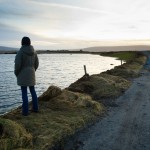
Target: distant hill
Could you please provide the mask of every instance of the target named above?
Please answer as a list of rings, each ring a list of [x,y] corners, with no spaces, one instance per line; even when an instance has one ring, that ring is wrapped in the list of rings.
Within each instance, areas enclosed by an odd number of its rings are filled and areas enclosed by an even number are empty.
[[[14,51],[18,50],[18,48],[14,48],[10,47],[0,46],[0,51]]]
[[[145,51],[150,50],[150,46],[144,45],[133,45],[129,46],[104,46],[94,47],[84,48],[83,51],[96,52],[102,52],[117,51]]]
[[[18,52],[18,48],[14,48],[10,47],[0,46],[0,54],[11,53],[16,53],[17,50]]]

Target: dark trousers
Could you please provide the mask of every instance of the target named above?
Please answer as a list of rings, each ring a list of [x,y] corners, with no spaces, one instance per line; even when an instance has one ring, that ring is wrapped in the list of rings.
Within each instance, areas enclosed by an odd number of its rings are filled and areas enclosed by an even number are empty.
[[[21,86],[22,96],[23,103],[22,106],[22,114],[24,115],[28,115],[29,108],[28,107],[28,99],[27,90],[27,86]],[[29,86],[30,91],[32,98],[32,108],[34,112],[38,112],[38,100],[35,90],[34,86]]]

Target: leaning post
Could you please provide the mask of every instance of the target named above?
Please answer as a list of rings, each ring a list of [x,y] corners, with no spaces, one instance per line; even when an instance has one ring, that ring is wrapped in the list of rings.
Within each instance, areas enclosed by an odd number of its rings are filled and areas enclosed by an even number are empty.
[[[84,65],[84,69],[85,75],[87,75],[86,66],[87,65]]]

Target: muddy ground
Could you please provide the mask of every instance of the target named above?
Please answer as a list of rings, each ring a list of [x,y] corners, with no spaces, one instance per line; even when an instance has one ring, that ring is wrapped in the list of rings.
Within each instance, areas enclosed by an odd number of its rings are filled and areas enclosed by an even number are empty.
[[[67,150],[150,150],[150,74],[149,67],[150,69],[150,64],[149,64],[141,70],[141,76],[133,80],[131,87],[120,97],[116,101],[117,107],[110,107],[107,115],[102,119],[92,126],[85,130],[81,133],[79,133],[69,141],[66,145],[64,149]]]

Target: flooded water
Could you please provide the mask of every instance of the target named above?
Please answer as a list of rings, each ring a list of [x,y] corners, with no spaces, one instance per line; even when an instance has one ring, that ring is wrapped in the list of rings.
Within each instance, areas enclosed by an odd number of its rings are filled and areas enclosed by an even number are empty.
[[[51,85],[59,86],[59,87],[63,88],[67,87],[78,79],[84,75],[84,70],[83,66],[86,65],[87,71],[90,75],[93,74],[97,74],[104,71],[108,70],[114,67],[115,66],[120,65],[120,61],[115,59],[115,58],[99,56],[100,55],[82,54],[39,54],[39,60],[40,64],[38,69],[36,73],[36,79],[37,83],[35,87],[37,92],[38,97],[39,96]],[[1,54],[0,57],[0,114],[2,114],[9,111],[22,104],[21,93],[20,87],[17,84],[16,78],[14,74],[14,63],[15,55],[13,54]]]

